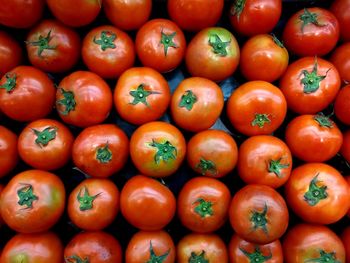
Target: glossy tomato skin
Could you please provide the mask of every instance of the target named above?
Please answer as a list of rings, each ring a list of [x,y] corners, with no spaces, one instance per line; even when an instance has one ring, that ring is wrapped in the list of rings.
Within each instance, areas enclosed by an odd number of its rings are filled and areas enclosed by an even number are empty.
[[[248,136],[261,135],[268,135],[275,131],[283,122],[287,112],[287,105],[286,100],[282,92],[275,86],[270,83],[263,81],[250,81],[243,84],[233,91],[228,101],[227,108],[227,114],[230,121],[234,128],[241,133]]]
[[[348,102],[350,101],[350,84],[349,84],[340,89],[340,90],[335,99],[334,106],[334,112],[338,120],[347,125],[350,125],[350,106]]]
[[[140,231],[133,235],[129,242],[125,252],[125,262],[128,263],[151,262],[174,263],[175,261],[176,251],[174,243],[171,237],[167,232],[163,231]]]
[[[348,163],[350,163],[350,130],[347,130],[347,131],[343,133],[343,143],[340,150],[341,155],[343,156]]]
[[[16,166],[18,162],[19,158],[18,159],[17,142],[17,135],[10,130],[4,126],[0,126],[0,168],[1,166],[0,173],[0,178],[6,175],[13,170]]]
[[[339,24],[337,18],[329,11],[325,9],[317,7],[313,7],[311,8],[306,8],[299,11],[290,17],[284,28],[282,37],[285,45],[290,52],[302,57],[303,56],[323,56],[330,52],[337,44],[339,37]]]
[[[281,77],[279,86],[287,101],[288,108],[293,111],[300,114],[314,114],[323,110],[334,100],[340,88],[341,82],[339,74],[334,65],[328,61],[321,58],[307,57],[299,59],[289,65],[283,76]]]
[[[348,184],[344,178],[335,168],[323,163],[309,163],[300,166],[292,171],[292,173],[285,187],[285,196],[290,208],[300,217],[306,222],[318,224],[330,224],[336,222],[345,216],[350,207],[350,189]]]
[[[128,34],[117,28],[107,25],[100,26],[93,29],[85,36],[82,48],[82,57],[85,64],[89,69],[91,71],[104,78],[114,79],[118,77],[126,70],[133,66],[135,59],[135,48],[132,40]]]
[[[60,218],[63,213],[65,205],[65,188],[60,178],[53,174],[45,171],[37,170],[27,170],[14,176],[6,186],[3,191],[1,197],[1,214],[4,221],[10,228],[20,233],[36,233],[45,231],[51,228]]]
[[[330,11],[334,14],[337,19],[339,23],[340,29],[340,36],[343,41],[346,42],[350,40],[350,33],[348,29],[349,29],[350,25],[350,17],[349,12],[346,11],[349,10],[350,6],[350,2],[347,0],[334,0],[330,7]]]
[[[224,106],[224,97],[221,88],[214,82],[208,79],[197,77],[192,77],[183,80],[176,89],[172,95],[170,107],[172,117],[175,123],[180,127],[188,131],[197,132],[208,129],[213,126],[220,115]]]
[[[60,117],[65,123],[81,127],[86,127],[98,124],[102,122],[107,118],[112,107],[112,93],[107,83],[100,77],[94,73],[86,71],[75,71],[61,80],[56,93],[56,108]]]
[[[181,132],[174,126],[168,123],[162,122],[149,122],[139,127],[132,135],[130,141],[130,155],[133,163],[140,172],[145,175],[155,177],[163,177],[168,176],[176,172],[185,158],[186,152],[186,142]]]
[[[350,227],[348,226],[342,231],[341,238],[345,248],[346,259],[346,263],[349,263],[350,261]]]
[[[219,27],[210,27],[202,30],[195,35],[190,42],[186,51],[185,60],[188,72],[193,76],[207,78],[214,81],[221,81],[232,75],[235,71],[238,65],[240,57],[240,52],[238,44],[234,36],[226,29]]]
[[[286,144],[277,137],[264,135],[260,135],[258,136],[253,136],[244,141],[240,146],[238,156],[238,161],[237,166],[239,175],[244,182],[248,184],[261,184],[269,186],[273,188],[278,188],[286,183],[291,173],[293,163],[291,151]]]
[[[238,150],[237,145],[232,136],[225,132],[220,130],[205,130],[194,135],[189,141],[187,147],[187,162],[193,170],[205,176],[217,178],[223,177],[232,171],[236,166],[238,155]]]
[[[308,224],[298,224],[289,230],[286,235],[283,242],[284,262],[289,263],[320,262],[325,262],[327,258],[336,262],[345,262],[345,250],[341,240],[335,233],[325,226]]]
[[[73,135],[67,127],[58,121],[50,119],[40,119],[28,124],[20,134],[18,140],[18,151],[21,159],[34,168],[42,170],[54,170],[62,167],[70,160],[72,147],[74,139]]]
[[[40,70],[30,66],[18,66],[1,78],[0,83],[0,110],[11,119],[24,122],[27,121],[31,121],[42,118],[48,115],[53,110],[55,95],[55,89],[53,83],[47,75]]]
[[[0,62],[1,60],[0,69],[0,77],[1,77],[6,73],[16,67],[21,63],[22,59],[22,50],[19,44],[9,35],[5,32],[4,31],[0,31]]]
[[[284,234],[288,227],[289,215],[287,206],[284,199],[277,191],[270,187],[264,185],[250,184],[240,189],[233,197],[229,210],[229,218],[231,225],[236,233],[242,238],[247,241],[262,244],[266,244],[274,241],[280,238]]]
[[[341,79],[344,84],[349,84],[350,82],[350,43],[345,43],[335,48],[330,58],[330,62],[334,64],[338,71]]]
[[[11,238],[5,246],[1,255],[0,261],[1,263],[16,262],[27,262],[44,263],[48,262],[53,263],[62,263],[63,251],[63,246],[59,238],[54,234],[50,232],[43,232],[45,233],[31,234],[18,234]]]
[[[152,68],[144,67],[134,67],[124,72],[118,80],[114,92],[114,104],[120,117],[129,122],[135,125],[140,125],[148,122],[155,121],[163,115],[167,109],[170,101],[170,88],[165,78],[158,72]]]

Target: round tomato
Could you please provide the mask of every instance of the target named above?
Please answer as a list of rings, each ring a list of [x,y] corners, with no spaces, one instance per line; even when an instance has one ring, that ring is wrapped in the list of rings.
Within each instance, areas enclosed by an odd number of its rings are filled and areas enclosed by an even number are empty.
[[[290,64],[282,77],[281,77],[279,86],[287,101],[288,108],[297,113],[302,114],[314,114],[323,110],[334,100],[340,88],[341,82],[339,74],[334,65],[324,59],[311,57],[304,57]]]
[[[337,118],[339,120],[343,123],[347,125],[350,125],[350,103],[349,105],[350,97],[350,84],[345,86],[339,91],[339,92],[336,97],[334,104],[334,111]]]
[[[6,186],[3,191],[1,197],[1,207],[0,207],[2,218],[7,225],[14,230],[21,233],[34,233],[46,231],[52,227],[60,218],[64,211],[65,203],[65,188],[60,178],[53,174],[48,172],[37,170],[28,170],[15,175]]]
[[[247,241],[262,244],[266,244],[274,241],[280,238],[284,234],[287,229],[289,221],[289,215],[287,206],[282,196],[274,189],[268,186],[262,185],[250,184],[242,188],[234,195],[229,210],[229,217],[231,225],[237,235]]]
[[[282,92],[275,86],[270,83],[263,81],[249,81],[238,87],[231,95],[228,101],[227,108],[227,114],[230,121],[234,128],[241,133],[248,136],[259,135],[268,135],[274,132],[284,121],[287,111],[287,104]]]
[[[251,137],[244,141],[239,148],[237,168],[238,168],[238,173],[242,180],[247,184],[261,184],[276,188],[277,188],[285,184],[289,177],[292,169],[292,155],[287,145],[283,141],[276,137],[263,135]]]
[[[349,130],[343,133],[343,143],[340,150],[341,155],[343,156],[348,163],[350,163],[350,130]]]
[[[168,176],[176,172],[185,158],[186,150],[186,142],[181,132],[174,126],[165,122],[149,122],[139,127],[132,135],[130,142],[130,153],[132,161],[138,170],[145,175],[155,177],[163,177]]]
[[[349,226],[347,227],[342,231],[341,238],[345,248],[346,260],[346,262],[349,262],[350,260],[350,228]]]
[[[150,231],[151,230],[159,230],[165,227],[174,217],[176,208],[176,199],[172,192],[164,185],[155,179],[140,175],[137,175],[128,180],[121,191],[120,200],[120,206],[121,212],[125,219],[132,225],[142,230]]]
[[[349,29],[350,25],[350,15],[348,11],[350,8],[350,2],[347,0],[334,0],[330,8],[330,11],[334,14],[337,19],[339,23],[340,29],[340,36],[344,42],[349,41],[350,41],[350,33]]]
[[[6,73],[14,68],[20,64],[22,60],[22,50],[19,44],[9,35],[5,32],[4,31],[0,31],[0,62],[1,60],[0,69],[0,78]]]
[[[94,73],[86,71],[75,71],[61,80],[56,93],[56,108],[61,118],[65,123],[81,127],[86,127],[98,124],[102,122],[107,118],[112,107],[112,93],[107,83],[100,77]]]
[[[135,234],[131,238],[126,249],[125,256],[125,263],[137,263],[141,262],[160,263],[174,263],[175,261],[176,252],[174,243],[171,237],[167,232],[163,231],[140,231]]]
[[[114,104],[120,116],[127,121],[135,125],[140,125],[148,122],[157,120],[164,114],[168,107],[170,100],[170,88],[167,81],[160,73],[153,69],[145,67],[135,67],[124,72],[119,78],[114,91]]]
[[[223,177],[232,171],[236,165],[238,156],[238,150],[237,145],[232,136],[225,132],[220,130],[205,130],[194,135],[189,141],[187,147],[187,162],[194,171],[203,175],[218,178]]]
[[[13,170],[16,166],[18,162],[17,139],[17,137],[15,133],[5,127],[0,125],[0,174],[0,178],[6,175]]]
[[[23,122],[27,121],[31,121],[45,117],[52,111],[54,104],[56,90],[55,90],[54,85],[50,78],[43,72],[31,66],[18,66],[3,76],[0,81],[0,111],[12,119]]]
[[[221,88],[214,82],[208,79],[197,77],[193,77],[182,80],[171,97],[171,114],[174,121],[178,126],[188,131],[197,132],[209,129],[216,122],[220,115],[224,106],[224,97]]]
[[[341,80],[346,84],[350,84],[350,43],[344,43],[336,48],[333,52],[330,58],[330,62],[332,62],[337,69],[339,73]]]
[[[350,175],[348,175],[344,177],[347,182],[350,188]],[[350,207],[347,213],[347,215],[350,219]]]
[[[185,60],[188,71],[193,76],[203,77],[215,81],[221,81],[231,76],[235,71],[238,65],[240,57],[240,52],[238,44],[234,36],[227,29],[219,27],[212,27],[204,29],[196,34],[189,43],[186,53]]]
[[[126,70],[133,66],[135,59],[135,50],[133,41],[126,33],[112,26],[105,25],[107,26],[100,26],[91,30],[84,38],[82,49],[82,57],[85,64],[89,69],[91,71],[97,74],[103,78],[117,78]]]

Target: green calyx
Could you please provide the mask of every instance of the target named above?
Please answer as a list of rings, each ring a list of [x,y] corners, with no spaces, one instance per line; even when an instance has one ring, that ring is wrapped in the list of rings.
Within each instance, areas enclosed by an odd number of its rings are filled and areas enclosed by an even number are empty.
[[[193,106],[197,101],[197,97],[195,95],[191,90],[187,90],[181,97],[180,104],[179,102],[179,107],[183,108],[183,107],[190,111],[192,110]]]
[[[302,22],[301,31],[303,32],[305,26],[309,24],[313,24],[317,26],[325,26],[324,24],[320,24],[318,21],[318,17],[317,13],[313,13],[311,12],[306,8],[305,8],[303,13],[300,16],[299,14],[299,18]]]
[[[319,258],[309,259],[304,262],[324,263],[342,263],[336,259],[336,254],[337,253],[333,252],[328,253],[321,249],[319,252],[320,252],[320,256]]]
[[[96,39],[96,35],[93,39],[93,42],[98,45],[100,45],[102,51],[104,51],[109,48],[111,49],[115,49],[116,48],[116,44],[115,46],[114,42],[117,37],[116,34],[113,33],[109,31],[102,31],[100,37],[100,39]]]
[[[289,167],[291,165],[289,164],[281,164],[281,162],[282,158],[280,158],[276,160],[270,160],[268,164],[268,170],[270,173],[274,173],[278,178],[281,178],[281,170]]]
[[[240,15],[242,12],[245,6],[246,0],[236,0],[233,5],[230,12],[232,16],[237,16],[237,20],[239,20]]]
[[[166,259],[168,256],[170,252],[170,249],[162,255],[157,256],[155,252],[154,251],[151,240],[150,242],[150,250],[149,248],[150,253],[150,257],[148,261],[145,263],[163,263]]]
[[[154,160],[156,164],[159,164],[162,159],[166,164],[170,159],[174,160],[176,159],[177,151],[176,147],[175,147],[168,141],[167,141],[163,143],[159,143],[154,140],[153,139],[151,144],[150,142],[150,146],[153,147],[154,147],[158,150],[157,151],[154,157]]]
[[[256,113],[255,116],[254,120],[251,123],[252,126],[258,126],[259,128],[263,128],[266,123],[271,123],[270,119],[269,118],[268,114],[262,114]]]
[[[179,47],[174,43],[174,37],[176,36],[176,32],[174,32],[170,34],[165,34],[162,30],[161,35],[161,39],[160,43],[164,46],[164,52],[165,56],[167,56],[168,50],[171,47],[175,48]]]
[[[37,137],[35,140],[35,143],[40,147],[47,146],[49,142],[55,139],[57,134],[57,127],[48,127],[43,130],[44,131],[39,131],[35,129],[32,129],[34,133]]]
[[[66,257],[65,259],[65,263],[90,263],[90,262],[88,258],[83,259],[76,255],[72,255],[74,256]]]
[[[104,147],[98,147],[96,151],[96,158],[99,162],[104,164],[109,163],[112,159],[113,155],[110,149],[109,150],[109,146],[108,141]]]
[[[281,41],[273,34],[271,34],[273,40],[276,45],[282,48],[284,48],[284,46],[282,42],[283,41]]]
[[[61,114],[63,115],[67,115],[71,112],[69,111],[74,111],[76,106],[76,102],[74,97],[74,93],[71,91],[67,91],[62,88],[59,88],[63,96],[63,99],[59,100],[56,101],[57,105],[61,105],[65,107],[64,111],[60,111]]]
[[[262,253],[259,246],[255,246],[254,252],[250,253],[247,251],[241,248],[239,248],[242,253],[248,258],[249,258],[250,263],[263,263],[267,261],[272,258],[272,255],[271,250],[269,255],[265,256]]]
[[[133,101],[129,104],[136,105],[140,103],[141,103],[147,106],[149,106],[148,102],[147,101],[147,97],[152,94],[160,94],[157,92],[153,91],[149,91],[145,90],[145,86],[144,84],[140,84],[137,88],[136,90],[132,90],[128,93],[133,97]]]
[[[195,212],[203,218],[212,216],[214,213],[213,214],[212,202],[208,201],[203,200],[205,199],[199,198],[193,203],[196,204],[197,204],[194,209]]]
[[[331,128],[333,128],[333,123],[330,118],[322,114],[318,114],[314,116],[314,120],[322,127]]]
[[[225,41],[227,42],[222,41],[218,35],[216,34],[211,34],[209,37],[209,45],[213,48],[213,52],[218,55],[224,57],[228,55],[226,47],[227,48],[231,41]]]
[[[252,213],[250,220],[253,225],[253,230],[256,230],[261,228],[264,232],[266,234],[268,234],[267,225],[267,219],[266,217],[268,209],[267,205],[265,202],[264,209],[262,212],[254,211]]]
[[[99,193],[93,196],[89,195],[88,189],[85,185],[84,187],[84,193],[85,194],[81,195],[82,189],[80,189],[78,195],[77,194],[77,199],[80,204],[79,209],[81,210],[79,211],[84,211],[89,210],[93,208],[93,204],[94,200],[102,193]]]
[[[9,93],[13,91],[16,86],[16,83],[17,75],[13,73],[7,73],[6,75],[5,73],[6,82],[2,85],[0,85],[0,89],[5,89],[7,93]]]
[[[322,181],[317,180],[319,174],[317,174],[310,182],[308,191],[304,194],[304,199],[310,206],[314,206],[318,204],[321,200],[326,199],[328,196],[327,191],[326,193],[327,188],[328,187],[324,185],[320,185],[320,182]]]
[[[199,163],[197,164],[195,168],[200,171],[202,175],[204,175],[208,172],[209,172],[214,175],[218,174],[217,173],[217,171],[215,163],[209,160],[204,160],[206,159],[201,158]]]
[[[205,252],[203,249],[200,254],[194,253],[196,252],[191,252],[191,255],[189,259],[188,258],[188,263],[209,263],[209,260],[205,258]]]
[[[303,85],[304,89],[303,88],[304,93],[309,94],[315,92],[319,89],[320,83],[320,82],[326,78],[327,74],[330,69],[326,72],[326,75],[318,75],[317,72],[318,65],[317,60],[315,57],[315,62],[313,68],[314,69],[310,72],[309,72],[306,70],[302,70],[301,74],[305,76],[301,79],[301,84]]]
[[[36,41],[26,41],[26,44],[33,46],[37,46],[38,48],[37,56],[42,57],[42,54],[44,50],[52,50],[56,49],[57,46],[52,46],[48,43],[52,40],[51,34],[51,30],[50,30],[47,35],[46,37],[39,35],[39,39]]]
[[[25,209],[28,209],[33,207],[33,202],[37,200],[38,200],[38,196],[37,196],[34,194],[32,185],[28,184],[24,184],[24,186],[17,191],[17,194],[19,199],[18,204],[21,206],[26,206]]]

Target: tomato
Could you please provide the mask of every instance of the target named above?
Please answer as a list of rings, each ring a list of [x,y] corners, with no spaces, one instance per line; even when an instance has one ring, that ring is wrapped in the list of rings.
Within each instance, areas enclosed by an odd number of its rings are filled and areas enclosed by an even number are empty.
[[[350,261],[350,227],[348,226],[342,231],[341,238],[345,248],[346,256],[346,262],[349,263]]]
[[[349,29],[350,25],[350,16],[347,10],[349,10],[350,6],[350,2],[347,0],[334,0],[330,7],[330,11],[334,14],[337,19],[339,23],[340,29],[340,36],[344,42],[349,41],[350,39],[350,33],[348,29]]]
[[[287,263],[321,262],[340,262],[345,263],[345,250],[341,240],[335,233],[325,226],[308,224],[299,224],[289,230],[283,242],[284,262]]]
[[[350,187],[350,175],[348,175],[344,177]],[[350,219],[350,208],[347,213],[347,215]]]
[[[171,71],[180,65],[184,57],[186,48],[186,42],[184,34],[178,26],[172,21],[165,19],[153,19],[144,24],[138,31],[137,33],[135,42],[137,55],[143,65],[147,67],[150,67],[162,73]]]
[[[101,9],[102,0],[88,0],[90,1],[82,0],[77,0],[73,1],[67,0],[62,0],[58,1],[54,0],[46,0],[47,4],[50,10],[55,17],[63,23],[67,25],[67,26],[78,27],[87,25],[94,21]]]
[[[77,263],[81,262],[102,263],[122,263],[122,250],[119,241],[110,234],[100,231],[92,231],[90,232],[82,232],[73,237],[73,238],[67,245],[64,250],[64,258],[66,263]]]
[[[33,233],[42,232],[47,230],[57,223],[64,211],[65,203],[65,188],[60,178],[53,174],[48,172],[37,170],[27,170],[16,175],[11,179],[4,189],[1,196],[1,207],[0,207],[2,218],[7,225],[14,230],[21,233]]]
[[[295,118],[288,124],[285,134],[286,142],[292,152],[293,156],[307,162],[324,162],[334,157],[340,149],[343,141],[343,137],[341,132],[335,123],[328,117],[321,114],[315,115],[301,115]]]
[[[100,77],[94,73],[86,71],[76,71],[62,79],[57,89],[56,96],[56,108],[61,118],[65,123],[81,127],[86,127],[98,124],[102,122],[107,118],[112,107],[112,93],[107,83]]]
[[[243,35],[248,36],[252,36],[271,32],[278,22],[281,16],[282,10],[282,0],[235,0],[231,7],[230,16],[230,22],[234,30]]]
[[[9,35],[5,32],[4,31],[0,31],[0,62],[1,60],[0,69],[0,77],[1,77],[6,73],[16,67],[21,63],[22,59],[22,51],[20,45]]]
[[[336,97],[334,104],[334,111],[337,118],[339,120],[343,123],[347,125],[350,125],[350,106],[348,102],[349,102],[350,98],[350,84],[345,86],[339,91],[339,92]]]
[[[0,81],[0,111],[1,111],[10,118],[19,121],[31,121],[45,117],[52,111],[54,105],[55,95],[55,89],[52,81],[45,73],[31,66],[18,66],[3,76]]]
[[[67,209],[69,217],[76,226],[85,230],[101,230],[111,224],[117,215],[119,208],[119,191],[116,185],[111,180],[96,178],[89,178],[81,182],[71,193],[69,197]]]
[[[343,143],[340,150],[341,155],[343,156],[348,163],[350,163],[350,130],[347,130],[347,131],[343,133]]]
[[[199,31],[205,28],[213,26],[218,22],[220,18],[223,11],[224,4],[224,0],[213,0],[209,2],[202,0],[168,0],[167,3],[167,8],[170,18],[184,30],[193,31]]]
[[[128,263],[150,262],[173,263],[175,262],[176,251],[174,243],[171,237],[167,232],[163,231],[140,231],[135,234],[131,238],[126,249],[125,256],[125,262]]]
[[[9,1],[3,0],[0,3],[0,24],[11,27],[16,28],[30,28],[40,20],[43,14],[45,4],[45,0],[13,0]]]
[[[230,262],[248,263],[255,262],[278,263],[283,263],[283,257],[282,246],[279,240],[276,240],[270,243],[263,245],[256,244],[243,240],[237,235],[235,233],[232,237],[228,247]]]
[[[171,99],[171,114],[174,121],[178,126],[188,131],[197,132],[209,129],[216,122],[220,115],[224,106],[224,97],[221,88],[214,82],[208,79],[197,77],[190,77],[192,78],[187,78],[180,82],[180,83],[174,92]]]
[[[104,10],[105,13],[110,22],[117,27],[123,30],[135,30],[139,28],[148,20],[152,10],[152,0],[131,0],[127,1],[119,0],[103,0]]]
[[[287,111],[287,104],[282,92],[275,86],[270,83],[263,81],[250,81],[243,84],[233,91],[228,101],[227,108],[227,114],[230,121],[234,128],[241,133],[248,136],[259,135],[267,135],[273,133],[284,121]]]
[[[186,150],[186,142],[181,132],[174,126],[168,123],[162,122],[149,122],[139,127],[132,135],[130,141],[130,153],[132,161],[138,170],[144,175],[155,177],[163,177],[168,176],[176,172],[185,158]]]
[[[121,212],[125,219],[132,225],[142,230],[159,230],[163,228],[171,221],[175,214],[176,206],[176,200],[174,194],[164,185],[155,179],[140,175],[136,175],[129,179],[122,189],[120,197],[120,206]]]
[[[225,176],[233,170],[236,165],[238,156],[238,149],[235,140],[226,132],[219,130],[205,130],[194,135],[189,141],[187,147],[187,161],[191,168],[198,173],[206,176],[218,178]]]
[[[335,168],[323,163],[308,163],[300,166],[292,171],[292,173],[285,187],[285,196],[290,208],[300,217],[307,222],[319,224],[331,224],[336,222],[345,216],[350,207],[350,189],[348,184],[344,178]]]
[[[228,255],[226,246],[219,236],[212,234],[196,234],[192,233],[185,236],[180,240],[177,246],[177,263],[208,262],[213,262],[228,263]]]
[[[215,81],[221,81],[232,75],[235,71],[238,65],[240,56],[240,52],[238,44],[234,36],[227,29],[219,27],[212,27],[201,30],[193,37],[188,46],[186,53],[185,60],[188,72],[193,76],[202,77]]]
[[[26,126],[19,136],[18,141],[18,151],[21,159],[34,168],[44,170],[54,170],[62,167],[71,159],[71,153],[74,137],[68,128],[56,120],[46,119],[41,119],[31,123]]]
[[[1,213],[0,214],[0,228],[4,223],[4,222],[2,218]],[[0,198],[1,196],[1,194],[3,190],[4,186],[5,185],[0,184]],[[1,198],[0,199],[0,208],[1,206]],[[1,256],[1,250],[0,252],[0,258]]]
[[[314,114],[323,110],[334,100],[340,88],[341,82],[339,74],[334,65],[324,59],[311,57],[305,57],[297,60],[288,66],[287,70],[281,78],[279,86],[287,101],[288,108],[293,111],[300,114]]]
[[[12,171],[16,166],[18,162],[17,139],[17,138],[16,134],[4,126],[0,126],[0,178],[6,175]]]
[[[104,25],[106,26],[100,26],[93,29],[85,36],[82,48],[82,57],[85,64],[89,69],[91,71],[97,74],[103,78],[117,78],[126,70],[133,66],[135,59],[135,48],[132,39],[124,32],[112,26]]]
[[[345,84],[350,84],[350,43],[344,43],[336,48],[333,52],[330,58],[330,62],[334,64],[338,71],[341,79]]]
[[[11,238],[5,246],[2,255],[1,253],[0,263],[19,262],[24,262],[47,263],[47,262],[54,263],[62,263],[63,251],[63,246],[59,238],[55,234],[48,232],[44,233],[34,234],[18,234]]]
[[[233,197],[229,210],[229,219],[232,227],[237,235],[247,241],[262,244],[266,244],[274,241],[280,238],[284,234],[288,227],[289,215],[287,206],[282,196],[277,191],[270,187],[263,185],[251,184],[243,187]]]
[[[135,67],[124,72],[119,78],[114,91],[114,104],[120,117],[133,124],[138,125],[157,120],[164,114],[168,107],[170,100],[170,88],[167,81],[160,73],[153,69],[145,67]]]
[[[293,162],[291,153],[287,145],[283,141],[278,138],[273,136],[260,135],[251,137],[244,141],[239,148],[237,168],[238,168],[238,173],[242,180],[247,184],[261,184],[269,186],[273,188],[277,188],[285,184],[289,177],[292,169]]]
[[[248,80],[261,80],[269,82],[272,82],[280,78],[285,71],[288,65],[289,59],[288,51],[278,39],[273,35],[264,34],[260,34],[253,37],[249,39],[243,46],[241,50],[240,64],[240,70],[243,76]]]

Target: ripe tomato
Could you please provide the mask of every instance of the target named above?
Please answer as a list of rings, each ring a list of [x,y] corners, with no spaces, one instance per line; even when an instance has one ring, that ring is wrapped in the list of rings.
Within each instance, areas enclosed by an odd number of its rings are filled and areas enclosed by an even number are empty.
[[[282,11],[282,0],[235,0],[231,7],[230,16],[230,21],[233,28],[240,34],[248,36],[252,36],[271,32],[278,22],[280,18]]]
[[[347,0],[334,0],[330,7],[330,11],[334,14],[337,19],[339,23],[340,29],[340,36],[344,42],[349,41],[350,39],[350,33],[349,29],[350,25],[350,16],[348,11],[350,8],[350,2]]]
[[[192,77],[183,80],[176,89],[171,98],[171,114],[174,121],[178,126],[188,131],[197,132],[208,129],[213,125],[219,117],[224,106],[224,97],[221,88],[214,82],[208,79],[197,77]]]
[[[199,31],[205,28],[213,26],[218,22],[222,14],[224,5],[224,0],[213,0],[209,2],[205,0],[168,0],[167,3],[167,8],[170,18],[184,30],[193,31]]]
[[[26,126],[19,136],[18,141],[18,151],[21,159],[34,168],[44,170],[54,170],[62,167],[71,159],[71,153],[74,137],[68,128],[56,120],[46,119],[41,119],[31,123]]]
[[[292,173],[285,187],[285,195],[290,208],[300,217],[307,222],[319,224],[330,224],[336,222],[345,216],[350,207],[350,189],[348,183],[338,171],[329,165],[322,163],[308,163],[300,166],[292,171]]]
[[[264,185],[250,184],[240,189],[233,197],[229,210],[229,217],[231,225],[236,233],[242,238],[247,241],[262,244],[266,244],[274,241],[280,238],[284,234],[288,227],[289,215],[287,206],[282,196],[277,191],[270,187]]]
[[[3,76],[0,81],[0,111],[12,119],[19,121],[31,121],[45,117],[52,111],[54,105],[55,95],[55,89],[52,81],[45,73],[31,66],[18,66]]]
[[[334,157],[340,149],[343,141],[343,137],[341,132],[335,123],[329,118],[320,113],[316,115],[301,115],[295,118],[288,124],[285,134],[286,142],[292,152],[293,156],[307,162],[324,162]]]
[[[69,217],[76,226],[85,230],[101,230],[111,224],[117,215],[119,208],[119,191],[116,185],[111,180],[96,178],[89,178],[81,182],[70,194],[68,201],[67,209]]]
[[[346,84],[350,84],[350,43],[344,43],[336,48],[333,52],[330,58],[330,62],[332,62],[337,69],[339,73],[341,80]]]
[[[0,62],[1,60],[0,69],[0,78],[6,73],[16,67],[21,63],[22,59],[22,50],[19,44],[9,35],[5,32],[4,31],[0,31]]]
[[[139,127],[132,135],[130,142],[130,153],[132,161],[138,170],[145,175],[155,177],[163,177],[168,176],[176,172],[185,158],[186,150],[186,142],[181,132],[174,126],[168,123],[162,122],[149,122]]]
[[[279,86],[287,101],[288,108],[297,113],[302,114],[314,114],[323,110],[335,99],[341,84],[339,73],[333,64],[321,58],[305,57],[290,64],[282,77],[281,77]]]
[[[347,182],[350,188],[350,175],[348,175],[344,177]],[[350,219],[350,207],[347,213],[347,215]]]
[[[131,123],[136,125],[140,125],[148,122],[157,120],[164,114],[168,107],[170,100],[170,88],[167,81],[160,73],[153,69],[145,67],[135,67],[124,72],[119,78],[114,91],[114,104],[118,113],[122,118]]]
[[[292,155],[287,145],[283,141],[276,137],[263,135],[251,137],[244,141],[239,148],[237,168],[238,168],[238,173],[242,180],[247,184],[261,184],[269,186],[273,188],[277,188],[285,184],[289,177],[292,169]]]
[[[28,35],[26,41],[26,47],[30,63],[34,66],[44,71],[56,73],[66,72],[72,68],[77,63],[80,56],[80,51],[81,45],[78,33],[54,20],[44,20],[31,30]]]
[[[350,125],[350,103],[349,105],[350,97],[350,84],[345,86],[339,91],[339,92],[336,97],[334,104],[334,111],[337,118],[339,120],[343,123],[347,125]]]
[[[128,263],[150,262],[170,263],[174,263],[175,261],[176,252],[174,243],[171,237],[167,232],[163,231],[140,231],[135,234],[131,238],[126,249],[125,256],[125,262]]]
[[[125,30],[134,30],[138,29],[148,20],[152,10],[152,0],[133,0],[129,1],[117,0],[104,0],[103,3],[105,13],[110,22],[118,28]]]
[[[343,156],[348,163],[350,163],[350,130],[347,130],[347,131],[343,133],[343,143],[340,150],[341,155]]]
[[[197,177],[188,181],[181,190],[177,200],[177,208],[178,216],[182,224],[182,225],[195,232],[200,233],[209,233],[218,230],[226,221],[228,217],[228,211],[231,199],[231,195],[229,190],[225,184],[216,179],[203,177]]]
[[[0,207],[2,218],[7,225],[14,230],[21,233],[34,233],[46,231],[52,227],[59,219],[63,213],[65,205],[65,189],[63,184],[59,177],[51,173],[38,170],[28,170],[15,175],[9,182],[4,189],[1,196],[1,207]]]
[[[16,166],[18,162],[17,139],[17,137],[15,133],[5,127],[0,125],[0,174],[0,178],[6,175],[13,170]]]
[[[142,230],[150,231],[153,230],[159,230],[163,228],[171,221],[175,214],[176,206],[176,199],[172,192],[164,185],[155,179],[140,175],[137,175],[128,180],[121,191],[120,200],[120,204],[121,212],[125,219],[132,225]]]
[[[112,26],[106,25],[104,26],[100,26],[91,30],[84,38],[82,49],[82,57],[85,64],[89,69],[91,71],[97,74],[103,78],[117,78],[126,70],[133,66],[135,59],[135,48],[132,39],[124,32]]]
[[[107,118],[112,107],[112,93],[107,83],[100,77],[94,73],[86,71],[75,71],[61,80],[56,93],[56,108],[61,118],[65,123],[81,127],[86,127],[98,124],[102,122]]]
[[[284,262],[287,263],[321,262],[345,262],[345,253],[344,246],[338,236],[328,228],[320,225],[304,224],[299,224],[288,231],[283,242],[283,246]]]
[[[223,177],[232,171],[236,165],[238,156],[238,149],[235,140],[226,132],[219,130],[205,130],[194,135],[189,141],[187,147],[187,162],[194,171],[203,175],[218,178]]]
[[[275,86],[270,83],[263,81],[251,81],[243,84],[233,91],[228,101],[227,108],[227,115],[233,127],[241,133],[248,136],[259,135],[267,135],[273,133],[283,122],[287,112],[287,104],[282,92]]]
[[[346,260],[347,263],[350,262],[350,227],[348,226],[342,231],[341,238],[345,248]]]
[[[276,240],[270,243],[263,245],[256,244],[246,241],[242,239],[235,233],[232,237],[228,247],[230,262],[248,263],[255,262],[278,263],[283,263],[283,257],[282,246],[279,240]]]
[[[199,32],[193,37],[188,46],[185,59],[187,68],[189,72],[192,76],[204,77],[214,81],[221,81],[232,75],[235,71],[238,65],[240,56],[240,52],[238,44],[235,38],[227,29],[219,27],[213,27],[211,28],[206,28]]]
[[[228,263],[228,254],[227,249],[225,244],[220,237],[214,234],[197,234],[193,233],[185,236],[180,240],[177,246],[177,263],[181,263],[204,262],[202,263],[213,262]]]
[[[44,233],[32,234],[18,234],[11,238],[5,246],[1,255],[0,263],[19,262],[27,262],[44,263],[48,262],[53,263],[62,263],[63,251],[63,246],[59,238],[55,234],[48,232]]]
[[[73,237],[73,238],[67,245],[64,250],[64,258],[66,263],[78,263],[82,262],[101,263],[122,263],[122,250],[119,241],[110,234],[100,231],[92,231],[90,232],[82,232]]]

